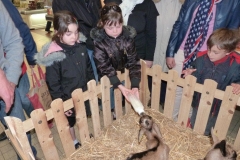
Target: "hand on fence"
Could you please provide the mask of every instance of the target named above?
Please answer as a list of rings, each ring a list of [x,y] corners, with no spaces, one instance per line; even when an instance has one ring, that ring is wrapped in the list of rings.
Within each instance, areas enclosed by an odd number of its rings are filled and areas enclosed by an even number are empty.
[[[65,115],[69,117],[70,116],[74,113],[73,112],[72,110],[69,110],[65,112]]]
[[[233,91],[233,93],[238,95],[240,92],[240,84],[232,83],[231,85],[233,88],[232,93]]]
[[[191,75],[194,71],[195,73],[196,69],[187,68],[187,69],[182,71],[182,72],[184,79],[187,75]]]
[[[153,64],[153,61],[145,60],[147,67],[151,68]]]
[[[166,63],[169,69],[173,68],[173,66],[174,68],[176,64],[175,61],[174,57],[167,57],[166,59]]]

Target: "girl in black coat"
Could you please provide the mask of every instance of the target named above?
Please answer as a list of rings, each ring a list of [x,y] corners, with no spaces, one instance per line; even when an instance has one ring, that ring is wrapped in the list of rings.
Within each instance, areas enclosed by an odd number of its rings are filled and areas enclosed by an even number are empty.
[[[109,77],[110,81],[114,88],[119,88],[124,96],[128,99],[127,96],[128,93],[131,93],[138,97],[140,96],[138,91],[141,74],[140,71],[140,63],[139,59],[137,55],[134,41],[134,37],[136,33],[135,29],[131,27],[123,27],[123,21],[120,7],[115,4],[108,4],[110,5],[105,5],[102,9],[101,13],[101,17],[97,28],[94,28],[91,32],[91,37],[93,38],[95,46],[94,51],[94,58],[100,77],[105,75]],[[129,69],[130,78],[131,82],[131,90],[124,87],[119,79],[118,79],[116,71],[120,71],[123,72],[125,68]]]
[[[46,66],[46,81],[51,95],[53,100],[59,98],[60,98],[64,101],[71,98],[71,94],[74,90],[81,87],[83,91],[87,90],[87,82],[92,79],[94,79],[94,76],[89,58],[87,52],[85,43],[80,42],[79,38],[78,23],[75,18],[70,12],[66,11],[59,11],[54,16],[54,21],[53,21],[55,33],[52,39],[52,42],[45,44],[40,52],[35,56],[38,64]],[[70,132],[76,149],[81,145],[76,138],[74,129],[74,125],[76,121],[75,112],[74,108],[73,108],[65,112],[69,123],[70,128]],[[89,104],[85,103],[87,115],[91,115]],[[83,34],[79,37],[82,38]]]

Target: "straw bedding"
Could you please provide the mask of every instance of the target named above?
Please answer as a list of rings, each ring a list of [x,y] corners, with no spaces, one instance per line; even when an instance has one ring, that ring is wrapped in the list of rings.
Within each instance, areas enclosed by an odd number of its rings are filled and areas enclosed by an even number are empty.
[[[68,160],[119,160],[125,160],[129,154],[146,150],[145,144],[146,140],[145,135],[140,144],[138,142],[138,138],[139,124],[138,126],[139,116],[135,113],[130,113],[125,115],[120,119],[115,121],[108,127],[104,129],[100,137],[91,140],[83,143],[83,147],[76,151]],[[163,116],[163,114],[157,111],[151,109],[147,109],[146,113],[153,117],[154,121],[159,126],[165,142],[170,148],[170,160],[191,160],[204,158],[207,152],[211,145],[210,143],[210,139],[204,136],[199,135],[193,132],[189,129],[184,129],[171,120]]]

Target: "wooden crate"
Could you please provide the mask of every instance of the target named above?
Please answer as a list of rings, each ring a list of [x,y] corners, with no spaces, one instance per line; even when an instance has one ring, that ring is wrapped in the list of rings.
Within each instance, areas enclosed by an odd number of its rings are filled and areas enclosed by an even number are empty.
[[[38,139],[46,160],[55,160],[60,159],[53,138],[51,131],[48,126],[47,121],[54,119],[59,135],[67,159],[75,150],[69,131],[68,123],[64,113],[67,110],[75,106],[76,114],[76,123],[80,137],[76,137],[83,142],[89,140],[89,128],[85,111],[84,101],[89,100],[92,113],[93,129],[94,137],[98,137],[100,134],[102,129],[100,123],[100,119],[98,103],[98,95],[101,95],[103,115],[103,126],[106,127],[112,123],[112,119],[110,107],[110,83],[108,77],[103,77],[101,80],[101,84],[96,86],[95,81],[88,81],[88,90],[84,92],[80,89],[76,89],[72,94],[72,98],[64,102],[60,99],[54,100],[51,105],[51,109],[46,111],[38,110],[34,110],[31,114],[31,118],[23,122],[17,118],[13,117],[5,117],[5,119],[9,128],[6,132],[18,154],[25,160],[30,160],[34,159],[32,152],[25,133],[31,130],[35,129]],[[196,78],[192,76],[187,76],[185,79],[179,78],[178,74],[174,71],[169,71],[168,74],[161,72],[161,68],[159,65],[155,65],[151,68],[147,68],[146,63],[141,60],[141,71],[140,98],[144,106],[147,106],[148,96],[147,75],[152,76],[152,88],[151,108],[159,111],[159,103],[161,80],[167,81],[167,87],[164,111],[164,115],[169,118],[172,118],[176,87],[181,86],[183,87],[183,91],[180,110],[177,123],[183,127],[186,127],[194,91],[202,93],[198,113],[195,124],[194,130],[200,134],[204,133],[213,98],[222,99],[222,104],[214,130],[220,139],[224,139],[226,135],[235,110],[236,105],[240,105],[240,100],[239,95],[232,94],[232,87],[228,86],[225,91],[218,90],[216,89],[217,83],[212,80],[206,80],[203,85],[196,83]],[[117,120],[123,116],[121,91],[117,89],[115,92],[115,107]],[[127,69],[124,74],[118,73],[118,77],[122,80],[125,80],[125,86],[130,89],[130,82]],[[240,132],[238,132],[234,145],[235,149],[240,150]],[[133,111],[129,103],[125,101],[125,114]]]

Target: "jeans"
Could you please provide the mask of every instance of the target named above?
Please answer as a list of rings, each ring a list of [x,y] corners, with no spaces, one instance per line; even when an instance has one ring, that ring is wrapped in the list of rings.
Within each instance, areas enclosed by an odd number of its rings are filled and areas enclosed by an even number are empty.
[[[26,120],[23,109],[23,107],[20,94],[18,89],[16,87],[15,91],[14,104],[12,106],[10,111],[6,114],[5,109],[6,106],[5,105],[4,101],[1,100],[0,103],[0,119],[2,123],[2,124],[6,126],[6,123],[4,119],[5,116],[9,116],[16,117],[22,120],[22,121]],[[31,145],[31,134],[29,133],[27,133],[27,136],[31,147],[33,152],[34,156],[36,156],[37,152],[35,148]],[[19,86],[21,84],[23,84],[19,82]],[[20,159],[19,156],[18,159]],[[20,81],[22,80],[21,78]],[[22,91],[21,93],[23,93]],[[26,94],[25,95],[26,97]]]
[[[181,99],[183,91],[183,88],[178,86],[177,85],[176,92],[175,101],[174,106],[173,113],[172,117],[174,121],[177,121],[178,117],[178,114],[180,109]],[[183,62],[185,58],[184,59],[184,54],[183,50],[179,49],[177,53],[176,53],[174,57],[176,65],[176,66],[171,69],[174,70],[178,72],[180,78],[182,72]]]
[[[98,77],[97,70],[93,57],[93,50],[91,50],[87,49],[87,50],[89,57],[92,67],[95,79],[95,80],[98,85]]]
[[[217,117],[217,115],[213,115],[210,113],[206,127],[204,134],[206,136],[212,135],[211,134],[211,128],[215,126],[216,121]],[[198,110],[198,108],[196,107],[192,107],[192,111],[191,122],[192,128],[194,128],[196,118]]]
[[[110,89],[110,101],[111,109],[114,109],[115,107],[115,102],[114,93],[114,89],[112,86]],[[125,81],[122,81],[122,85],[125,85]],[[123,97],[122,102],[124,100],[124,96],[121,97]]]
[[[20,79],[19,83],[16,89],[20,96],[21,101],[22,105],[23,108],[28,117],[30,117],[31,112],[35,109],[34,108],[31,103],[29,99],[26,95],[29,91],[30,87],[29,79],[28,78],[27,73],[25,73]]]

